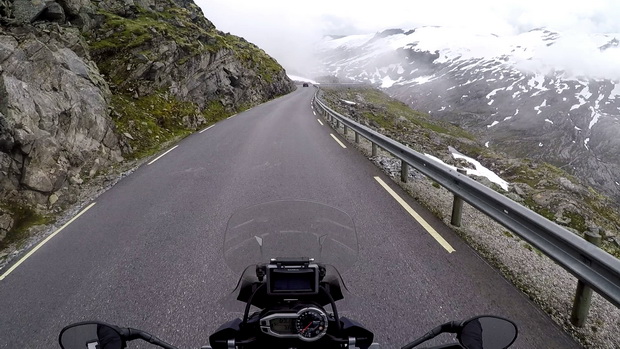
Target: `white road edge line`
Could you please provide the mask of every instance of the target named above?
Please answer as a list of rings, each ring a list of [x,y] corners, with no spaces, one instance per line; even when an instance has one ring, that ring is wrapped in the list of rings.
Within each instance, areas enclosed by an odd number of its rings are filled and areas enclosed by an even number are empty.
[[[455,252],[455,249],[427,222],[412,208],[395,192],[379,177],[375,176],[375,180],[402,206],[418,223],[424,227],[427,232],[449,253]]]
[[[147,164],[148,165],[150,165],[161,158],[162,157],[167,154],[171,151],[178,147],[178,145],[175,146],[162,154]]]
[[[233,117],[237,115],[238,114],[235,114],[230,116],[226,119],[234,118]]]
[[[199,133],[202,133],[215,126],[216,125],[212,125],[200,131]]]
[[[320,124],[321,126],[325,125],[320,121],[322,120],[318,119],[317,120]]]
[[[24,256],[16,263],[3,274],[0,277],[0,281],[4,279],[7,276],[13,271],[28,258],[33,254],[46,243],[50,240],[60,232],[66,227],[73,222],[97,203],[94,202],[85,208],[74,217],[57,230],[42,241],[35,247]]]
[[[330,133],[331,137],[339,144],[340,144],[341,147],[346,149],[347,147],[337,138],[335,137],[337,136],[333,136],[335,135]]]

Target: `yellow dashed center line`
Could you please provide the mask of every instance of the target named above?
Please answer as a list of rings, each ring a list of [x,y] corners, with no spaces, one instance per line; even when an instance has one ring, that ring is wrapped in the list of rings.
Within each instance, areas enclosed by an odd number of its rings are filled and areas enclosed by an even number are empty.
[[[330,133],[331,137],[339,144],[340,144],[341,147],[346,149],[347,147],[337,138],[335,137],[337,136],[333,136],[335,135]]]
[[[450,253],[455,252],[455,249],[429,224],[395,192],[383,181],[378,177],[375,176],[376,181],[411,215],[444,249]]]
[[[95,205],[94,202],[84,209],[69,221],[60,228],[46,238],[24,256],[16,263],[3,274],[0,276],[0,280],[2,280],[18,267],[21,264],[45,244],[70,224]]]

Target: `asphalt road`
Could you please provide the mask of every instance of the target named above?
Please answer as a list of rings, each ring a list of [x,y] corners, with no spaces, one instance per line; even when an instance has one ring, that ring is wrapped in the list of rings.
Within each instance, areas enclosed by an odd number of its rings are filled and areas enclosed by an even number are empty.
[[[344,314],[363,323],[376,334],[376,340],[385,348],[397,348],[441,323],[481,314],[493,314],[508,317],[519,325],[520,336],[513,348],[579,348],[552,321],[443,224],[411,199],[385,175],[352,147],[342,148],[330,134],[333,130],[319,123],[310,106],[313,88],[299,88],[296,92],[246,111],[181,141],[177,147],[150,165],[145,164],[95,200],[96,204],[46,243],[0,282],[0,348],[57,348],[57,336],[63,326],[73,322],[94,319],[145,330],[181,348],[197,348],[208,343],[208,335],[232,316],[217,301],[235,287],[237,277],[225,266],[221,252],[227,219],[235,210],[255,204],[280,199],[302,199],[324,203],[347,212],[356,223],[360,249],[358,263],[342,276],[361,302]],[[381,178],[434,228],[456,251],[449,254],[374,178]]]

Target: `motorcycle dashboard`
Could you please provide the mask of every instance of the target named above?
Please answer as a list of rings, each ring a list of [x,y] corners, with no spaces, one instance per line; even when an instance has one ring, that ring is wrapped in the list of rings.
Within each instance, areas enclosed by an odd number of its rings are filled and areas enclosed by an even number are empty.
[[[262,333],[279,338],[290,338],[299,339],[306,342],[311,342],[319,339],[327,333],[328,321],[328,317],[324,311],[315,307],[307,307],[295,312],[284,312],[271,314],[260,319],[260,328]]]

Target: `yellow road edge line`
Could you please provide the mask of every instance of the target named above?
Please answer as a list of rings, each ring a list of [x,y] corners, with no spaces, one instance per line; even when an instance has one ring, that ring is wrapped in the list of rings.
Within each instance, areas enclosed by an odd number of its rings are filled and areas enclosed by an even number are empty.
[[[202,133],[206,131],[215,126],[216,125],[212,125],[200,131],[199,133]]]
[[[24,256],[16,263],[3,274],[0,277],[0,281],[4,279],[7,276],[13,271],[28,258],[33,254],[46,243],[59,233],[70,224],[91,208],[97,203],[94,202],[85,208],[74,217],[57,230],[42,241],[35,247]]]
[[[162,157],[167,154],[171,151],[178,147],[178,145],[175,146],[162,154],[147,164],[148,165],[150,165],[158,160]]]
[[[347,148],[337,137],[330,133],[331,136],[334,140],[340,144],[340,146],[346,149]]]
[[[320,121],[322,120],[318,119],[317,120],[320,124],[321,126],[325,125]]]
[[[419,224],[423,226],[428,233],[449,253],[455,252],[455,250],[442,236],[411,207],[379,177],[375,176],[375,180],[407,211]]]

